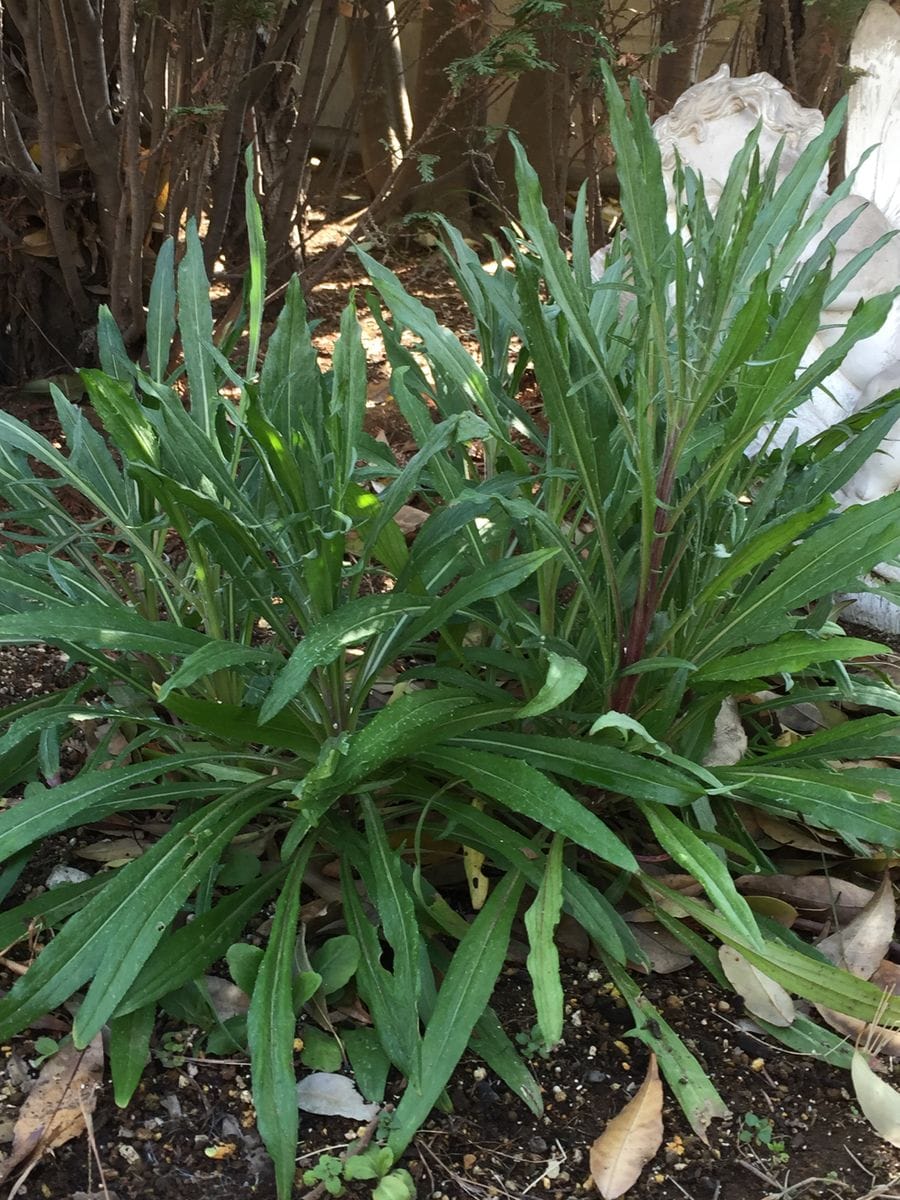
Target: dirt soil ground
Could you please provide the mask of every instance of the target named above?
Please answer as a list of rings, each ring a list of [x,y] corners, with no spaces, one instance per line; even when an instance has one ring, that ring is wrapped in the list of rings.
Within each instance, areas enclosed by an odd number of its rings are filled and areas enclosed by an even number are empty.
[[[770,1044],[741,1029],[741,1002],[723,993],[697,968],[641,981],[648,995],[697,1056],[732,1112],[730,1119],[713,1123],[707,1145],[694,1135],[669,1095],[664,1112],[665,1142],[630,1194],[637,1200],[889,1200],[900,1195],[900,1152],[876,1136],[855,1108],[847,1074]],[[647,1066],[647,1050],[628,1035],[632,1025],[628,1009],[583,945],[564,957],[565,1039],[549,1057],[534,1056],[532,1063],[547,1107],[536,1119],[476,1059],[464,1061],[449,1087],[452,1113],[434,1113],[405,1160],[422,1198],[539,1197],[566,1200],[597,1194],[589,1182],[588,1153],[592,1142],[640,1084]],[[146,1200],[231,1200],[238,1197],[275,1197],[270,1168],[256,1131],[245,1059],[211,1060],[193,1052],[190,1032],[171,1022],[156,1029],[150,1066],[129,1109],[117,1110],[107,1081],[100,1092],[89,1138],[82,1136],[44,1158],[16,1194],[53,1200]],[[71,1015],[64,1009],[26,1036],[0,1047],[0,1153],[8,1148],[19,1109],[39,1070],[34,1038],[67,1033]],[[66,665],[56,651],[28,647],[0,647],[0,709],[17,699],[66,686]],[[438,254],[413,246],[387,260],[410,288],[438,310],[444,322],[462,333],[466,321]],[[322,320],[316,336],[321,352],[329,355],[339,313],[350,288],[363,282],[354,260],[346,257],[312,298],[311,315]],[[527,1038],[535,1019],[525,966],[511,961],[501,978],[493,1003],[509,1033]],[[405,432],[383,388],[384,366],[374,321],[363,319],[372,376],[370,426],[401,450]],[[350,1120],[301,1116],[300,1168],[308,1169],[323,1151],[337,1154],[363,1131]],[[76,863],[74,842],[62,837],[47,847],[20,885],[15,901],[41,887],[56,863]],[[56,426],[51,407],[42,397],[7,397],[2,404],[52,437]],[[341,226],[324,227],[312,242],[313,253],[323,253],[341,233]],[[0,959],[0,988],[14,981],[5,960]]]

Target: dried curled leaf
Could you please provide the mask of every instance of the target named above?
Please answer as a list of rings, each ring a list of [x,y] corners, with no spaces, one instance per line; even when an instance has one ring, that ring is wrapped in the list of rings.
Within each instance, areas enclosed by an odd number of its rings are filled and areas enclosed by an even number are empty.
[[[780,1027],[790,1026],[795,1018],[794,1004],[788,992],[780,985],[765,975],[740,954],[724,944],[719,951],[719,957],[724,973],[736,991],[744,1000],[748,1011],[760,1019]]]
[[[743,726],[738,706],[734,697],[729,697],[723,700],[715,720],[712,742],[703,759],[703,764],[709,767],[734,765],[741,761],[748,747],[748,738]]]
[[[895,1147],[900,1147],[900,1093],[872,1071],[862,1053],[856,1049],[853,1055],[851,1066],[851,1078],[860,1109],[878,1135]]]
[[[651,1055],[649,1067],[643,1084],[621,1112],[610,1121],[590,1150],[590,1168],[592,1177],[604,1200],[614,1200],[629,1190],[637,1180],[645,1164],[653,1158],[663,1141],[662,1105],[663,1093],[655,1055]]]

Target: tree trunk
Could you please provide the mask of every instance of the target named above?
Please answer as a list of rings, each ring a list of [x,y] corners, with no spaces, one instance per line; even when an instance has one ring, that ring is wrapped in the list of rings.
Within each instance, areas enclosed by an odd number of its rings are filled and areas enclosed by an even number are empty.
[[[405,159],[397,189],[402,197],[402,207],[407,211],[437,209],[460,226],[468,228],[471,218],[471,195],[475,182],[471,153],[486,121],[483,91],[475,81],[466,82],[458,94],[453,94],[447,72],[453,61],[470,56],[478,47],[482,36],[486,5],[485,0],[432,0],[423,10],[419,60],[412,108],[413,128],[411,151]]]
[[[699,80],[702,56],[708,40],[715,0],[665,0],[660,16],[659,44],[673,46],[673,51],[659,56],[655,90],[655,115],[660,115],[668,111],[681,94]]]
[[[547,23],[536,39],[541,58],[552,65],[552,70],[531,70],[521,75],[516,83],[507,120],[519,139],[540,180],[544,198],[552,219],[560,230],[564,230],[566,189],[572,142],[572,122],[573,84],[578,53],[577,43],[565,25],[576,17],[569,6]],[[516,195],[513,152],[509,139],[504,137],[498,146],[495,168],[507,207],[514,207]]]
[[[845,67],[854,30],[867,4],[867,0],[813,0],[812,4],[799,0],[760,0],[756,35],[757,69],[767,71],[789,87],[800,104],[829,112],[847,89]]]

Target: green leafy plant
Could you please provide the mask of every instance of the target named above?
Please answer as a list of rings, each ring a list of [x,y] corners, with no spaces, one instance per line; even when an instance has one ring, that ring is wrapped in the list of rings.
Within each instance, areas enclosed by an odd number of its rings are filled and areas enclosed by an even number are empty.
[[[415,1185],[409,1172],[402,1168],[393,1168],[393,1156],[388,1147],[367,1147],[360,1153],[348,1153],[341,1157],[325,1154],[321,1155],[315,1165],[303,1173],[303,1182],[307,1187],[320,1183],[329,1195],[339,1197],[345,1193],[345,1182],[373,1182],[372,1200],[413,1200],[416,1194]]]
[[[761,1118],[754,1113],[748,1112],[743,1116],[738,1137],[740,1143],[746,1145],[754,1145],[768,1153],[775,1162],[781,1165],[787,1164],[790,1159],[784,1140],[775,1137],[773,1123],[770,1118]]]
[[[0,1038],[83,991],[72,1037],[82,1047],[107,1023],[117,1103],[127,1104],[148,1055],[157,1008],[192,1026],[214,1030],[202,974],[221,957],[250,999],[244,1026],[225,1031],[251,1052],[254,1105],[282,1198],[291,1194],[298,1132],[295,1061],[298,1021],[323,1024],[323,997],[354,988],[375,1026],[341,1036],[363,1092],[380,1100],[390,1065],[406,1083],[385,1122],[386,1149],[396,1163],[470,1048],[536,1113],[540,1089],[488,1003],[522,908],[540,1043],[552,1046],[563,1027],[554,928],[563,912],[584,927],[695,1129],[727,1111],[708,1077],[625,970],[645,958],[620,911],[644,904],[721,980],[710,934],[797,994],[870,1020],[882,995],[749,909],[732,876],[772,868],[740,819],[737,802],[832,830],[854,848],[900,846],[894,773],[840,764],[893,748],[899,707],[894,689],[855,675],[849,661],[882,648],[847,636],[833,623],[835,592],[857,588],[860,573],[900,550],[900,496],[836,514],[830,497],[895,421],[895,397],[814,445],[746,457],[763,424],[783,418],[887,313],[888,301],[867,301],[821,361],[799,366],[829,286],[827,250],[798,262],[819,218],[804,215],[840,115],[782,183],[756,168],[752,138],[712,215],[697,180],[681,180],[676,232],[669,230],[658,152],[637,90],[630,120],[612,83],[608,91],[627,228],[600,284],[591,282],[581,208],[570,265],[542,206],[535,174],[519,154],[521,229],[509,237],[516,270],[490,274],[451,229],[448,250],[482,347],[477,359],[386,268],[363,254],[393,370],[391,390],[418,443],[406,464],[363,431],[365,360],[353,302],[345,311],[331,369],[319,368],[298,283],[292,282],[259,370],[266,247],[251,195],[247,362],[237,367],[235,347],[216,343],[196,230],[176,271],[171,243],[161,249],[148,310],[146,365],[132,364],[108,315],[99,327],[102,370],[81,373],[101,434],[83,411],[55,392],[65,452],[7,414],[0,414],[0,482],[13,548],[0,552],[0,641],[56,644],[84,670],[65,692],[32,700],[4,713],[0,768],[28,785],[21,803],[0,815],[0,859],[8,887],[44,838],[126,811],[165,814],[170,828],[137,859],[83,883],[63,885],[0,916],[0,945],[45,928],[56,931],[0,1004]],[[787,670],[783,699],[844,697],[884,710],[782,748],[760,727],[744,759],[730,768],[703,765],[722,701]],[[337,859],[345,933],[316,945],[301,907]],[[106,732],[73,778],[60,782],[54,749],[72,728],[100,720]],[[702,885],[705,902],[674,893],[634,855],[649,845]],[[412,499],[428,514],[410,545],[393,518]],[[469,904],[464,849],[486,860],[477,909]],[[240,941],[271,903],[271,928],[261,949]],[[807,1020],[804,1048],[834,1051],[837,1038]],[[540,387],[543,417],[520,402],[526,368]],[[432,855],[457,864],[457,884],[431,874]],[[175,335],[183,346],[183,367],[169,373]]]

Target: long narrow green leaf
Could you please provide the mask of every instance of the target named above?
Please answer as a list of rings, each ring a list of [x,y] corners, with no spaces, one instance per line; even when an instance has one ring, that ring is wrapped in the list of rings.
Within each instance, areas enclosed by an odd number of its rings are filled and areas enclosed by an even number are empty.
[[[274,1162],[279,1200],[287,1200],[293,1192],[294,1163],[299,1125],[295,1075],[293,1062],[296,1019],[293,1001],[294,950],[296,941],[301,889],[313,844],[312,839],[296,852],[276,907],[273,925],[253,990],[247,1024],[252,1066],[252,1087],[259,1131]]]
[[[284,881],[286,869],[280,868],[264,874],[215,905],[206,912],[169,933],[153,952],[116,1010],[116,1017],[123,1016],[155,1001],[202,975],[209,965],[223,957],[251,919]]]
[[[746,901],[738,894],[726,867],[709,846],[705,843],[682,821],[667,808],[642,802],[638,802],[662,848],[686,871],[702,884],[708,896],[741,935],[759,946],[762,940],[753,914]]]
[[[760,944],[743,936],[738,928],[727,918],[697,902],[658,883],[652,883],[653,890],[680,904],[693,919],[716,935],[721,941],[737,950],[762,972],[790,991],[816,1003],[865,1021],[871,1021],[878,1015],[879,1024],[889,1025],[900,1023],[900,998],[892,997],[887,1000],[882,990],[866,980],[859,979],[828,962],[822,962],[768,938]]]
[[[527,838],[506,823],[495,819],[477,807],[439,793],[430,799],[436,809],[446,815],[451,823],[446,836],[452,835],[515,870],[521,870],[528,882],[537,889],[543,877],[543,861]],[[574,870],[563,868],[564,908],[590,936],[616,962],[643,963],[645,958],[627,925],[602,893]]]
[[[254,376],[261,337],[266,273],[266,244],[260,207],[254,189],[256,167],[253,145],[248,145],[245,156],[246,175],[245,190],[245,210],[249,247],[249,315],[247,367],[247,378]]]
[[[717,659],[697,671],[692,678],[692,684],[716,681],[742,681],[783,672],[794,672],[813,665],[883,654],[889,649],[879,643],[851,637],[816,638],[805,632],[785,636],[768,645],[755,647],[751,650]]]
[[[396,989],[403,996],[411,1011],[417,1009],[420,990],[419,960],[421,937],[419,933],[413,900],[404,882],[398,857],[390,848],[381,818],[371,798],[365,796],[362,806],[367,840],[367,884],[386,939],[393,951],[392,972]]]
[[[534,901],[524,915],[530,950],[525,964],[531,977],[538,1025],[547,1050],[556,1045],[562,1038],[564,1018],[564,997],[560,973],[559,956],[553,935],[562,913],[563,896],[562,883],[562,857],[564,838],[557,833],[553,839],[548,854],[543,878]]]
[[[225,847],[239,831],[272,801],[267,796],[260,800],[259,793],[268,787],[268,779],[236,790],[201,809],[198,814],[175,826],[173,830],[116,876],[115,884],[91,903],[97,905],[105,898],[115,923],[111,928],[127,932],[128,942],[123,948],[119,935],[110,940],[110,926],[104,923],[106,932],[90,986],[78,1011],[72,1036],[77,1044],[87,1044],[120,1004],[169,925],[189,895],[218,860]],[[84,916],[86,911],[71,920],[76,926]],[[53,946],[68,934],[68,924]]]
[[[140,1080],[141,1075],[150,1055],[150,1040],[155,1023],[156,1005],[151,1003],[134,1010],[127,1015],[113,1018],[109,1026],[109,1057],[116,1105],[122,1109],[128,1105]]]
[[[616,964],[607,962],[611,977],[626,1000],[635,1019],[635,1036],[657,1054],[664,1076],[696,1134],[706,1142],[709,1125],[715,1119],[727,1119],[731,1114],[706,1072],[678,1035],[664,1020],[659,1012],[641,992],[630,975]]]
[[[815,826],[833,831],[845,838],[893,849],[900,847],[900,792],[893,780],[894,770],[882,773],[863,770],[829,771],[777,763],[771,765],[761,763],[742,768],[721,769],[719,773],[723,782],[737,788],[752,803],[782,817],[796,815]]]
[[[159,691],[158,702],[163,703],[171,691],[186,688],[198,680],[222,670],[253,663],[258,665],[267,663],[279,657],[263,649],[237,643],[213,641],[208,643],[189,655],[180,666],[168,678]]]
[[[361,953],[357,973],[357,980],[361,996],[372,1014],[374,1029],[388,1058],[410,1080],[419,1080],[421,1068],[421,1039],[416,1005],[396,987],[394,978],[381,963],[382,948],[376,930],[364,914],[351,872],[347,856],[342,859],[341,873],[345,917],[349,932],[357,939]]]
[[[193,780],[177,783],[158,782],[146,787],[137,786],[167,772],[185,767],[195,767],[208,758],[208,754],[177,755],[167,760],[154,760],[123,767],[114,771],[104,770],[84,772],[72,780],[51,789],[30,794],[13,808],[0,813],[0,862],[51,833],[82,823],[100,820],[113,812],[155,808],[213,790],[219,785]]]
[[[864,505],[852,507],[815,532],[784,558],[765,580],[741,599],[698,648],[696,659],[702,666],[726,650],[743,643],[756,643],[789,627],[792,619],[789,614],[804,604],[837,590],[851,590],[859,577],[879,562],[900,554],[900,494],[894,493]]]
[[[429,599],[398,593],[363,597],[347,604],[324,617],[316,623],[299,644],[278,676],[261,709],[260,720],[264,723],[276,715],[305,685],[315,668],[331,662],[347,647],[360,644],[373,635],[395,625],[400,618],[426,612],[430,605]]]
[[[441,771],[445,776],[462,778],[482,795],[494,799],[513,811],[528,816],[595,854],[602,860],[629,872],[638,870],[636,861],[628,849],[603,821],[580,801],[553,783],[543,774],[526,763],[485,753],[441,748],[422,756],[421,765],[427,769]]]
[[[113,1012],[178,909],[233,836],[270,800],[248,801],[247,789],[233,790],[182,821],[139,858],[121,868],[64,926],[5,997],[0,998],[0,1037],[7,1037],[27,1026],[36,1017],[52,1010],[75,992],[105,963],[103,986],[80,1009],[75,1032],[76,1044],[85,1045]],[[81,1040],[86,1026],[88,1036]]]
[[[459,740],[464,746],[525,759],[535,768],[547,773],[576,780],[612,793],[679,807],[691,804],[705,794],[703,787],[696,780],[669,764],[611,747],[573,738],[559,738],[542,735],[496,733],[489,731],[468,734]]]
[[[168,237],[158,251],[149,297],[147,317],[147,352],[151,378],[160,384],[164,380],[176,327],[176,300],[174,282],[174,238]]]
[[[111,874],[97,874],[87,881],[70,884],[61,884],[7,911],[0,914],[0,946],[7,947],[27,936],[32,927],[55,929],[64,919],[85,906],[95,893],[109,882]]]
[[[185,252],[178,269],[178,324],[181,332],[183,353],[190,392],[190,415],[213,444],[215,411],[219,401],[215,372],[209,350],[213,341],[213,324],[209,293],[209,282],[205,268],[202,247],[194,218],[188,221]]]
[[[166,655],[185,654],[209,643],[206,635],[173,623],[147,620],[123,605],[82,604],[76,607],[49,604],[40,609],[0,617],[0,641],[22,643],[42,641],[54,645],[83,643],[87,646],[98,649],[128,650]]]
[[[437,1101],[466,1048],[476,1023],[483,1013],[505,959],[512,922],[524,882],[520,875],[511,872],[493,891],[455,952],[445,976],[422,1042],[422,1074],[420,1084],[410,1081],[394,1114],[388,1143],[397,1158],[401,1154]]]

